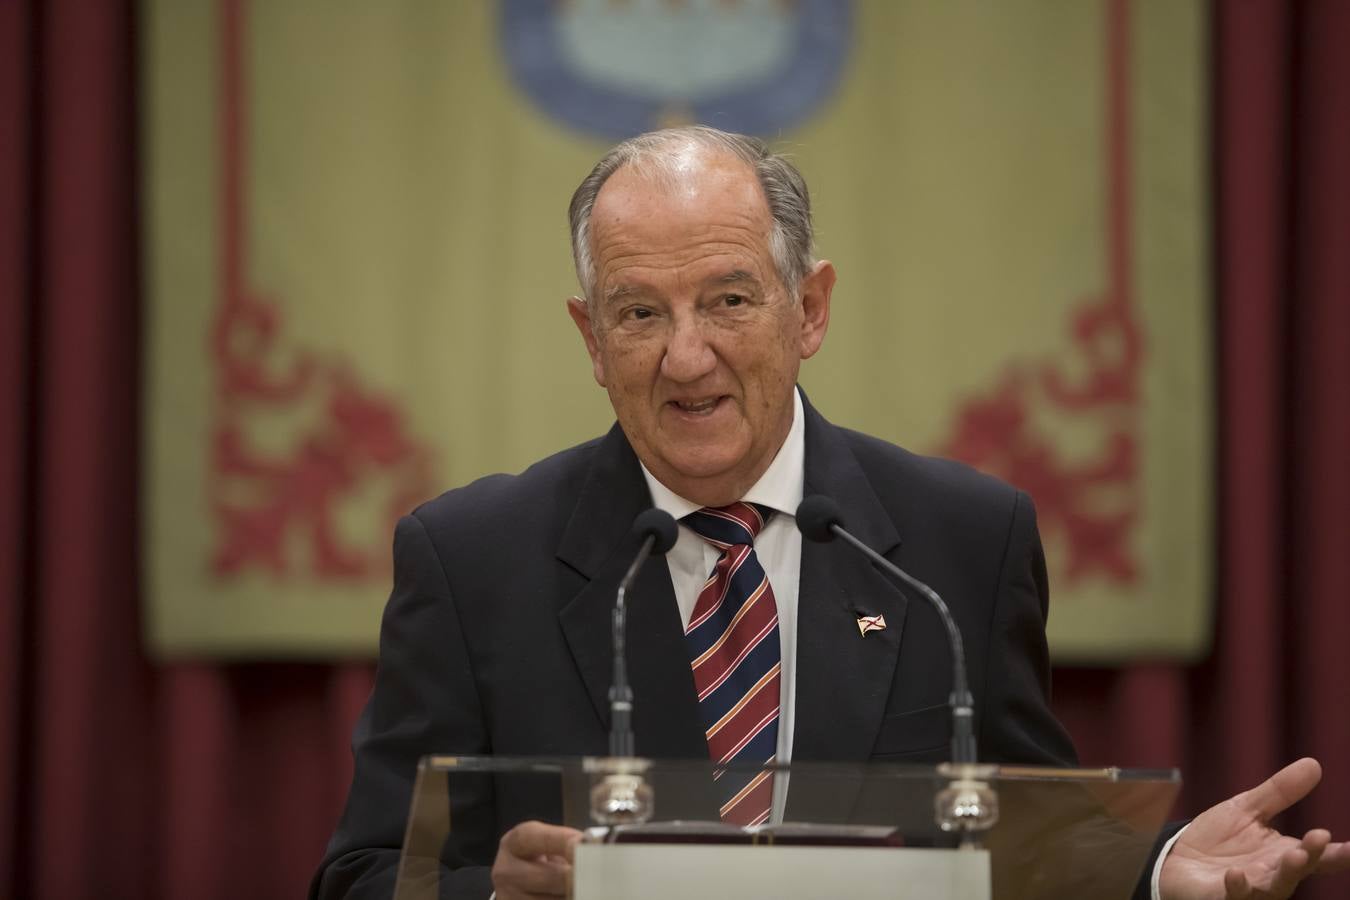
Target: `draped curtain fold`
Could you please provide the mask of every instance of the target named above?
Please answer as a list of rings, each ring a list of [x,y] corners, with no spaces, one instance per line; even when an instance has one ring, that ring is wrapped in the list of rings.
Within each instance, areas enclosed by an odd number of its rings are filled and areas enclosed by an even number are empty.
[[[0,797],[0,895],[31,898],[300,896],[337,814],[350,773],[347,735],[372,679],[369,665],[152,663],[142,650],[139,601],[140,317],[136,54],[136,6],[59,1],[0,3],[0,780],[14,787]],[[1184,766],[1188,779],[1182,814],[1251,784],[1298,754],[1320,755],[1329,768],[1323,789],[1289,818],[1291,828],[1321,823],[1350,834],[1350,721],[1337,702],[1350,677],[1350,423],[1344,392],[1350,385],[1350,58],[1350,4],[1264,1],[1216,5],[1213,49],[1218,458],[1219,581],[1214,653],[1200,665],[1144,664],[1118,669],[1059,669],[1056,702],[1087,762]],[[1342,896],[1348,881],[1340,878],[1300,892],[1307,897]]]

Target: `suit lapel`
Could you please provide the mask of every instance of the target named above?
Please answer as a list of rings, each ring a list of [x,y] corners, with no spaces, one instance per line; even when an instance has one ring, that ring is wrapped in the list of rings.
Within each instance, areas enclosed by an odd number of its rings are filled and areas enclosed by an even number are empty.
[[[793,756],[796,760],[865,761],[869,757],[884,714],[897,662],[908,601],[898,588],[845,544],[803,542],[798,607],[795,713]],[[652,503],[636,457],[617,424],[602,441],[556,555],[590,581],[585,588],[562,603],[558,619],[600,722],[607,728],[611,659],[610,618],[617,584],[638,546],[627,533],[635,516]],[[638,754],[677,758],[704,758],[707,751],[668,568],[655,559],[645,566],[629,599],[629,669],[635,693],[634,720]],[[837,500],[851,532],[896,562],[900,536],[841,433],[805,402],[806,432],[804,495],[822,493]],[[856,622],[860,615],[884,615],[887,628],[861,636]]]
[[[865,761],[869,758],[884,714],[898,656],[908,601],[897,587],[856,552],[838,540],[827,544],[803,541],[798,610],[795,718],[793,760]],[[806,404],[805,496],[820,493],[835,499],[843,513],[845,527],[874,549],[894,560],[900,544],[899,534],[841,433]],[[857,623],[859,615],[884,615],[886,629],[861,635]]]
[[[634,517],[652,502],[638,462],[620,428],[616,424],[602,441],[577,504],[557,551],[558,558],[591,581],[578,594],[564,601],[559,613],[559,623],[602,725],[609,728],[608,694],[612,672],[611,616],[618,584],[639,546],[628,533]],[[667,566],[662,559],[652,559],[643,567],[628,598],[628,664],[634,695],[634,726],[638,755],[681,758],[706,758],[707,750],[683,638],[683,630]]]

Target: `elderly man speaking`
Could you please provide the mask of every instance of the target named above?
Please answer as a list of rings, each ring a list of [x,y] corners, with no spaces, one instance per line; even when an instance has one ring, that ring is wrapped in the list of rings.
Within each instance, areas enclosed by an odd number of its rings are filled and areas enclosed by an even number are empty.
[[[658,506],[680,521],[678,540],[664,563],[646,566],[628,622],[637,754],[650,757],[709,758],[715,724],[743,705],[757,710],[737,736],[759,759],[936,762],[946,757],[949,660],[940,621],[838,545],[803,543],[792,516],[804,495],[825,493],[847,510],[851,530],[948,597],[966,645],[981,756],[993,761],[1072,766],[1074,748],[1048,708],[1047,583],[1033,507],[1025,494],[957,463],[927,458],[826,422],[796,387],[800,364],[818,351],[827,333],[835,269],[813,255],[809,194],[799,172],[757,140],[697,126],[641,135],[612,149],[580,184],[569,209],[580,294],[566,305],[618,420],[607,435],[544,460],[517,476],[491,476],[432,500],[401,521],[395,534],[395,583],[382,625],[379,676],[354,737],[355,773],[347,806],[313,890],[319,898],[390,896],[417,761],[423,754],[605,755],[609,677],[609,616],[615,588],[633,553],[628,528],[639,511]],[[1285,897],[1307,874],[1350,866],[1350,847],[1317,829],[1298,840],[1268,828],[1269,818],[1310,792],[1321,775],[1316,761],[1302,760],[1191,821],[1141,883],[1139,894],[1168,898]],[[577,832],[538,821],[548,809],[494,809],[487,793],[466,804],[457,831],[477,825],[451,878],[461,896],[504,900],[565,894]],[[699,627],[712,617],[705,586],[730,581],[726,591],[758,625],[740,636],[732,697],[702,669]],[[768,790],[746,792],[723,809],[729,821],[762,822],[773,801]],[[859,617],[890,624],[859,639]]]

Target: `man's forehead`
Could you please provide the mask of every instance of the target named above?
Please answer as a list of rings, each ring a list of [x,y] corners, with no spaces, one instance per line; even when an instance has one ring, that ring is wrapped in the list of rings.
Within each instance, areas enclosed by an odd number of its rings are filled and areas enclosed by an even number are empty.
[[[591,214],[593,226],[598,227],[608,219],[617,219],[619,224],[637,224],[628,217],[635,212],[690,216],[704,215],[714,221],[719,213],[734,212],[742,219],[769,219],[769,212],[761,187],[753,169],[743,161],[728,154],[705,154],[695,160],[682,157],[673,165],[651,161],[626,164],[615,171],[599,189]]]

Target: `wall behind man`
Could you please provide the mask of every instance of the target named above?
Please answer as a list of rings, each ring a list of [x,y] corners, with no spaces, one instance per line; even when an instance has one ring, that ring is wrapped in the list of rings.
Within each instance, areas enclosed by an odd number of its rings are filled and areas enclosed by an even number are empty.
[[[570,191],[614,137],[677,120],[757,129],[800,163],[815,194],[820,249],[841,271],[830,338],[802,381],[826,416],[921,451],[959,457],[1027,489],[1037,503],[1057,594],[1050,639],[1060,659],[1195,658],[1209,644],[1210,442],[1204,14],[1200,5],[1112,2],[1080,4],[849,3],[384,5],[333,10],[326,4],[149,4],[145,21],[147,358],[146,538],[149,639],[162,655],[309,656],[371,651],[388,575],[387,542],[392,520],[424,498],[492,471],[509,471],[607,429],[612,415],[561,305],[574,288],[563,216]]]

